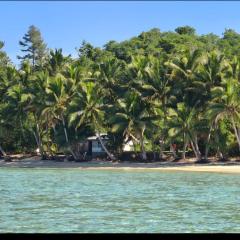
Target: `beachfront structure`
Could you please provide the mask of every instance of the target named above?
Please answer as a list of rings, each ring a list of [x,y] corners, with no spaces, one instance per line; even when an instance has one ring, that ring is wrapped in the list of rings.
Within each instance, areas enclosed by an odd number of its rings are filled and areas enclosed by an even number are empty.
[[[87,152],[87,155],[92,156],[101,156],[106,154],[98,138],[98,136],[92,136],[87,138],[87,143],[85,144],[85,148]],[[132,151],[134,150],[134,146],[132,141],[131,140],[129,141],[123,145],[123,151],[125,152]],[[103,142],[106,145],[109,139],[107,135],[108,134],[102,133],[100,135]]]
[[[133,151],[134,149],[134,145],[132,140],[131,140],[127,142],[123,145],[123,150],[124,152]]]
[[[97,136],[92,136],[87,138],[87,145],[88,151],[87,149],[87,154],[91,156],[101,156],[106,154]],[[101,133],[100,135],[103,143],[106,144],[109,138],[108,138],[107,134]]]

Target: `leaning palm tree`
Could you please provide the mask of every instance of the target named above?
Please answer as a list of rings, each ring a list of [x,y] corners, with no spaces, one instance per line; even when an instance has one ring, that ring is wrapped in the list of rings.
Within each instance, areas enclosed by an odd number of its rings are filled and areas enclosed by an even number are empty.
[[[205,148],[205,152],[204,156],[205,160],[208,160],[208,155],[211,144],[210,143],[212,139],[212,147],[214,147],[217,151],[217,156],[221,159],[225,159],[223,152],[224,148],[226,145],[225,139],[222,139],[221,124],[225,123],[222,121],[217,121],[216,123],[215,119],[208,115],[209,114],[208,110],[205,114],[207,115],[207,120],[208,124],[207,126],[208,131]]]
[[[209,117],[215,121],[216,122],[217,122],[222,119],[227,119],[230,121],[233,128],[236,139],[239,147],[239,152],[240,150],[240,130],[239,132],[240,126],[240,101],[239,97],[240,91],[240,83],[233,79],[228,79],[226,80],[225,80],[221,87],[214,87],[212,90],[212,94],[213,98],[210,104],[209,105]]]
[[[108,156],[111,160],[115,160],[115,157],[109,152],[101,138],[100,129],[102,128],[104,116],[104,107],[101,95],[99,95],[98,86],[92,82],[85,81],[80,84],[78,90],[77,88],[77,93],[72,100],[70,106],[74,111],[70,111],[69,118],[69,126],[75,126],[75,129],[82,127],[85,124],[93,125],[96,131],[97,136],[104,150]]]
[[[186,155],[186,148],[188,144],[189,143],[190,143],[197,159],[197,160],[201,160],[201,153],[199,149],[197,137],[197,129],[200,123],[197,117],[198,113],[196,108],[191,108],[187,106],[183,103],[178,103],[177,108],[175,109],[170,109],[169,112],[169,121],[168,119],[169,135],[171,137],[178,137],[178,136],[182,137],[183,141],[183,149],[182,158],[185,159]]]
[[[144,145],[144,134],[147,127],[154,126],[152,121],[157,119],[157,116],[151,115],[148,110],[150,105],[143,101],[140,96],[136,93],[132,92],[127,92],[126,96],[122,99],[119,99],[117,106],[115,106],[116,110],[115,115],[111,117],[110,121],[112,125],[112,132],[122,132],[125,139],[130,138],[134,141],[140,144],[142,153],[143,160],[147,160],[147,157]]]

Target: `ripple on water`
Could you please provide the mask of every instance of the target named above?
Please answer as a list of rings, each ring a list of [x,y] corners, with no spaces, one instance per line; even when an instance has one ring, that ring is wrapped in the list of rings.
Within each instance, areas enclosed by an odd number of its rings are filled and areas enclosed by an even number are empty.
[[[0,211],[0,232],[240,232],[240,194],[239,185],[240,175],[210,173],[182,172],[120,171],[102,170],[50,169],[5,169],[0,169],[0,194],[1,198]]]

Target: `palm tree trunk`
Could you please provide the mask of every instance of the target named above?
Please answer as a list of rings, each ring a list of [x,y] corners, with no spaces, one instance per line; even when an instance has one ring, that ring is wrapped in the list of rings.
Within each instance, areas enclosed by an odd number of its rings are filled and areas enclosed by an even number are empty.
[[[184,143],[183,148],[182,158],[185,160],[186,156],[186,148],[187,146],[186,135],[184,131],[183,136],[183,145]]]
[[[22,118],[20,116],[20,123],[22,136],[25,141],[25,136],[23,126]]]
[[[107,149],[101,138],[100,133],[97,129],[97,136],[100,142],[102,147],[108,156],[111,160],[116,160],[116,159]]]
[[[160,139],[159,144],[160,145],[159,156],[160,159],[163,159],[163,146],[162,139]]]
[[[193,142],[191,139],[191,142],[190,142],[195,155],[197,160],[200,160],[198,154],[198,152],[197,152]]]
[[[138,144],[134,139],[133,142],[134,153],[137,155],[137,146]]]
[[[240,140],[236,126],[235,122],[233,117],[231,117],[232,122],[234,130],[237,140],[239,148],[239,152],[240,150]]]
[[[139,141],[135,136],[130,133],[129,134],[132,138],[134,149],[135,154],[137,155],[137,146],[139,142]]]
[[[224,155],[223,154],[220,150],[219,136],[217,132],[216,134],[216,138],[217,146],[217,151],[216,156],[220,159],[224,159]]]
[[[70,144],[69,143],[69,140],[66,127],[65,121],[63,116],[61,116],[62,118],[62,122],[64,130],[65,137],[66,143]]]
[[[4,156],[8,155],[6,153],[0,145],[0,151],[3,155]]]
[[[139,141],[135,136],[130,133],[129,135],[133,138],[133,140],[137,142],[138,144],[139,142]]]
[[[240,138],[240,128],[236,127],[238,135],[239,140]]]
[[[220,159],[224,159],[224,157],[222,153],[219,148],[219,146],[217,150],[217,155]]]
[[[33,129],[32,132],[34,136],[37,146],[39,149],[39,144],[37,136],[35,132],[34,131]]]
[[[205,160],[209,159],[208,158],[209,144],[211,136],[212,126],[211,124],[211,127],[210,127],[207,139],[205,150]]]
[[[36,125],[37,127],[37,134],[38,142],[40,153],[42,160],[44,157],[44,152],[42,144],[41,136],[40,135],[40,128],[38,123],[38,121]]]
[[[34,113],[34,118],[36,125],[36,134],[34,130],[32,130],[36,141],[37,145],[39,149],[42,160],[44,158],[44,154],[41,138],[40,133],[40,129],[39,124],[37,120],[36,116]]]
[[[72,151],[71,145],[70,145],[67,131],[65,121],[63,116],[61,116],[63,126],[64,130],[65,139],[68,146],[69,150],[71,153],[75,161],[76,159],[77,161],[77,157],[73,150]]]
[[[185,141],[183,148],[183,152],[182,157],[184,161],[186,158],[186,152],[187,144],[188,144],[186,140]]]
[[[50,139],[51,141],[50,136],[50,132],[49,125],[48,123],[46,127],[47,137],[47,147],[48,155],[49,153],[50,157],[53,157],[53,155],[51,150]],[[48,115],[47,114],[47,121],[49,122],[48,118],[49,119]]]
[[[171,152],[172,150],[173,156],[176,160],[177,156],[176,152],[172,144],[171,142],[170,147]]]
[[[201,160],[202,156],[200,155],[202,155],[199,149],[197,136],[195,136],[194,139],[195,148],[198,156],[198,160]]]
[[[54,135],[58,134],[57,133],[56,128],[57,127],[53,126]]]
[[[144,146],[143,137],[144,136],[140,135],[140,142],[142,153],[142,158],[143,160],[147,160],[147,157],[146,152]]]
[[[40,152],[41,158],[43,158],[43,154],[40,149],[41,149],[41,148],[37,134],[37,132],[36,134],[34,130],[32,130],[32,132],[34,136],[37,146]]]

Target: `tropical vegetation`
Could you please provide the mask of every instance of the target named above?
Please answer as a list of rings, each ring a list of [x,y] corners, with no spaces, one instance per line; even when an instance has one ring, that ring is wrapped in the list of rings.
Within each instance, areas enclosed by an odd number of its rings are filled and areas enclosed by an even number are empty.
[[[154,158],[163,159],[165,152],[170,150],[175,158],[185,158],[189,156],[193,156],[200,161],[214,155],[219,159],[226,159],[232,156],[239,157],[240,149],[240,34],[231,29],[226,29],[222,37],[213,34],[197,35],[195,29],[189,26],[177,27],[175,31],[163,32],[156,28],[150,30],[123,42],[110,41],[101,48],[95,47],[84,41],[78,50],[78,57],[74,58],[70,55],[64,56],[62,49],[48,49],[42,37],[39,29],[34,26],[30,26],[28,31],[19,42],[23,55],[17,57],[22,61],[19,67],[14,66],[4,50],[4,43],[0,41],[0,150],[2,155],[20,152],[33,152],[37,147],[43,159],[53,157],[60,152],[72,156],[76,161],[84,158],[79,146],[87,137],[96,134],[108,156],[112,160],[120,158],[124,144],[133,141],[135,151],[144,160],[151,160],[147,153],[154,152]],[[105,145],[101,138],[101,132],[108,132],[109,142]]]

